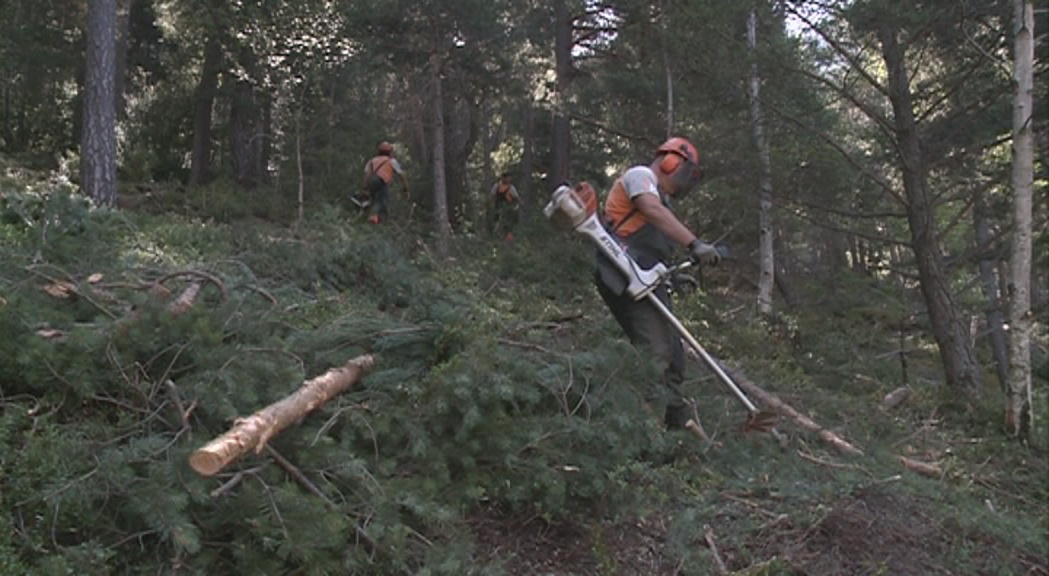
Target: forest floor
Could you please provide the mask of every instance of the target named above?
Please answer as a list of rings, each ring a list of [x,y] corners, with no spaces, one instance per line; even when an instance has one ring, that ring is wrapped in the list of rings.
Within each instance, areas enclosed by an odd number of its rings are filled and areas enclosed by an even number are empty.
[[[518,576],[693,575],[996,575],[1049,576],[1049,457],[1045,435],[1044,376],[1035,382],[1039,400],[1037,435],[1022,441],[1008,436],[999,425],[1000,391],[990,385],[980,406],[963,405],[945,396],[937,355],[920,330],[899,335],[897,307],[870,302],[879,296],[865,279],[819,294],[823,300],[790,312],[784,325],[767,325],[746,316],[752,301],[731,288],[742,274],[722,265],[701,297],[677,300],[675,312],[717,356],[748,368],[749,379],[863,451],[861,455],[845,455],[785,417],[778,426],[782,442],[767,434],[739,432],[743,410],[702,367],[689,365],[687,383],[711,442],[702,442],[690,433],[670,432],[671,453],[612,469],[606,492],[564,491],[589,496],[586,507],[555,515],[510,511],[477,496],[454,523],[469,532],[470,573]],[[587,270],[573,276],[564,262],[548,256],[565,248],[541,223],[524,229],[512,246],[487,238],[462,239],[455,265],[426,268],[454,293],[467,295],[497,321],[476,346],[501,360],[522,351],[590,350],[596,339],[622,336],[588,283],[590,250],[581,249]],[[151,227],[167,226],[172,207],[158,205],[135,246],[187,243],[188,262],[223,262],[230,257],[214,245],[233,228],[189,223],[193,233],[150,235]],[[349,258],[361,250],[350,238],[310,237],[308,229],[290,240],[322,252],[316,281],[345,272]],[[273,263],[260,259],[246,286],[262,285],[266,274],[277,289],[302,271],[273,256]],[[334,324],[345,294],[317,299],[316,323]],[[428,250],[411,229],[388,228],[409,251],[422,260]],[[881,405],[886,394],[902,387],[912,392],[907,401],[890,408]],[[571,485],[575,464],[556,460],[557,480]],[[250,240],[269,224],[252,220],[237,230]],[[76,273],[85,278],[99,270],[84,265]],[[425,535],[431,544],[446,535],[437,530]],[[383,266],[414,271],[401,260]],[[385,299],[375,308],[393,318]],[[75,234],[65,250],[82,242]],[[273,238],[288,231],[274,225]],[[519,346],[506,346],[508,333]],[[896,356],[906,356],[902,370]]]
[[[739,494],[728,491],[713,496],[722,501],[719,512],[701,527],[703,552],[689,566],[671,542],[668,527],[674,520],[674,510],[664,510],[617,521],[551,524],[537,518],[512,518],[493,510],[479,514],[471,520],[485,561],[502,563],[508,574],[544,576],[723,574],[853,575],[880,574],[907,576],[966,574],[1049,576],[1049,559],[990,529],[984,530],[943,513],[942,505],[921,497],[873,484],[806,509],[772,492]],[[757,527],[740,526],[739,517],[759,520]],[[900,480],[890,476],[888,483]]]

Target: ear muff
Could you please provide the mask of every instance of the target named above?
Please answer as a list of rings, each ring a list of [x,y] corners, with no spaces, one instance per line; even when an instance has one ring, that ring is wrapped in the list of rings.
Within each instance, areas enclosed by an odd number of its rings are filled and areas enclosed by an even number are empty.
[[[664,156],[659,165],[660,170],[665,174],[671,175],[680,165],[684,160],[682,157],[674,153],[666,153]]]

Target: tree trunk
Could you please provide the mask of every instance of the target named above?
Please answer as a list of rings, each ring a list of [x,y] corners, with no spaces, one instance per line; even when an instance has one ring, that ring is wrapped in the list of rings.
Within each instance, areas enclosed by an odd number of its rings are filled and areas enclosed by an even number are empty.
[[[199,186],[207,183],[210,178],[210,171],[212,114],[222,58],[222,46],[216,37],[210,36],[206,42],[201,76],[194,94],[193,133],[189,186]]]
[[[1033,99],[1034,13],[1032,0],[1014,0],[1014,24],[1015,44],[1012,148],[1013,229],[1011,251],[1009,294],[1009,341],[1010,363],[1006,411],[1006,424],[1011,434],[1018,435],[1026,428],[1028,433],[1033,432],[1031,353],[1031,340],[1032,324],[1030,301],[1032,245],[1033,189]]]
[[[760,100],[760,79],[757,63],[757,15],[756,8],[752,8],[747,19],[747,45],[751,60],[749,75],[748,91],[752,128],[752,135],[758,153],[759,165],[758,181],[760,194],[759,207],[759,272],[757,302],[758,311],[762,314],[770,314],[772,310],[773,289],[775,285],[774,239],[772,217],[772,184],[769,146],[766,138],[764,113]]]
[[[572,54],[572,21],[564,0],[557,0],[554,7],[555,23],[555,67],[557,92],[555,96],[555,102],[552,126],[552,139],[553,164],[549,173],[551,180],[547,183],[551,188],[561,182],[567,181],[570,176],[570,157],[571,139],[568,109],[570,98],[570,89],[573,73]]]
[[[674,136],[675,115],[674,106],[673,73],[671,63],[671,58],[667,44],[668,40],[667,24],[666,20],[668,17],[668,2],[664,0],[661,3],[661,35],[660,33],[661,48],[664,64],[666,88],[666,138],[669,139]]]
[[[126,119],[126,66],[130,27],[130,16],[134,0],[118,0],[118,7],[115,76],[115,105],[116,117],[120,120]]]
[[[525,103],[524,117],[523,144],[520,183],[518,187],[521,195],[521,213],[526,221],[530,212],[529,207],[534,205],[535,194],[533,186],[534,164],[534,109],[532,100],[528,99]]]
[[[259,179],[256,171],[258,164],[258,144],[257,139],[259,119],[257,97],[253,82],[256,65],[256,58],[249,47],[241,47],[239,63],[247,72],[247,77],[239,77],[234,80],[232,99],[230,107],[230,132],[232,161],[235,180],[243,189],[254,189]]]
[[[116,140],[115,109],[116,25],[117,9],[116,0],[90,0],[88,7],[88,19],[82,143],[81,148],[81,185],[85,193],[100,205],[112,206],[116,199]]]
[[[962,390],[976,396],[983,396],[983,386],[980,368],[967,335],[967,328],[960,318],[951,293],[939,244],[939,235],[929,195],[919,136],[914,115],[911,91],[903,51],[898,42],[897,31],[890,24],[882,23],[877,30],[888,75],[888,89],[894,115],[896,146],[901,164],[902,178],[908,205],[908,221],[919,274],[921,290],[928,310],[932,329],[944,367],[948,386]]]
[[[323,375],[306,382],[294,393],[256,412],[247,418],[237,419],[231,429],[194,452],[189,459],[190,466],[200,475],[212,476],[237,459],[252,451],[258,454],[264,450],[268,441],[335,397],[351,389],[374,365],[374,357],[367,355],[353,359],[341,367],[332,369]]]
[[[256,182],[255,169],[257,165],[254,152],[255,116],[254,91],[249,81],[242,79],[236,79],[234,86],[230,114],[230,132],[232,161],[235,180],[243,188],[248,189],[253,188]]]
[[[434,119],[433,149],[434,207],[435,226],[437,235],[437,251],[443,257],[448,256],[451,230],[448,214],[447,193],[447,185],[445,171],[445,131],[443,96],[441,72],[441,58],[439,53],[435,51],[431,58],[431,70],[434,93],[432,111]]]
[[[1002,298],[998,289],[999,283],[996,273],[995,259],[991,251],[991,235],[985,195],[982,189],[975,192],[978,196],[975,200],[973,208],[973,222],[977,244],[979,276],[987,304],[986,319],[990,345],[995,362],[996,372],[1002,391],[1007,391],[1008,371],[1007,341],[1004,328],[1005,322],[1002,306]]]

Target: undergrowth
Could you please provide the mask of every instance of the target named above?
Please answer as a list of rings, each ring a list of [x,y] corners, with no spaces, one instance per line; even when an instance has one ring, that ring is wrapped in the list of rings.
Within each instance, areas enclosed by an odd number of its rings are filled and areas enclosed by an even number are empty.
[[[910,498],[929,514],[957,527],[955,544],[938,562],[959,572],[978,554],[967,547],[989,538],[1026,559],[1046,552],[1045,444],[1021,446],[1005,438],[976,411],[960,423],[938,413],[935,360],[922,336],[899,320],[909,312],[888,295],[861,295],[864,307],[843,299],[814,314],[798,309],[767,319],[754,318],[736,296],[718,289],[719,272],[706,279],[705,291],[678,300],[677,312],[696,336],[728,365],[863,449],[864,457],[848,459],[832,452],[811,433],[783,423],[786,446],[737,432],[745,413],[706,368],[690,362],[687,387],[713,443],[661,430],[639,403],[639,383],[651,377],[602,307],[590,283],[592,249],[576,239],[550,234],[544,222],[525,222],[513,244],[484,238],[458,240],[449,259],[439,257],[408,227],[366,227],[338,209],[325,209],[295,228],[266,222],[223,203],[219,219],[206,218],[212,199],[182,214],[100,210],[55,186],[27,186],[5,180],[0,229],[0,370],[3,410],[0,420],[0,496],[12,530],[0,537],[0,570],[4,573],[154,573],[168,569],[198,574],[500,573],[499,563],[481,567],[470,518],[484,512],[539,519],[551,525],[625,522],[654,514],[666,520],[667,550],[694,574],[712,565],[703,525],[711,526],[730,555],[730,568],[789,569],[790,559],[769,565],[771,554],[802,554],[790,537],[825,521],[834,502],[878,489]],[[214,478],[199,477],[186,465],[189,453],[228,428],[231,422],[289,394],[301,383],[362,354],[374,354],[378,364],[359,386],[271,441],[272,450],[240,460]],[[892,413],[875,408],[883,395],[902,384],[914,387],[913,401]],[[941,463],[940,478],[922,478],[901,468],[900,456]],[[197,282],[203,288],[191,309],[175,315],[170,302]],[[593,549],[606,573],[617,572],[617,558],[598,542]],[[892,351],[901,337],[909,345],[906,379]],[[273,453],[286,457],[302,478],[273,463]],[[781,530],[777,549],[767,537],[773,520]]]

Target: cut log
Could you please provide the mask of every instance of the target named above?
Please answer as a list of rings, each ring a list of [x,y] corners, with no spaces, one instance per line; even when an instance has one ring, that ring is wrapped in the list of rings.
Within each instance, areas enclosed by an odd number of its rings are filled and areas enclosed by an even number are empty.
[[[816,434],[822,440],[844,455],[863,456],[863,452],[831,431],[827,430],[780,399],[774,394],[763,389],[747,379],[737,370],[730,370],[726,369],[738,386],[749,396],[756,399],[762,404],[772,409],[777,413],[789,418],[802,428]]]
[[[196,472],[204,476],[212,476],[234,461],[251,451],[261,454],[269,440],[333,398],[351,389],[374,365],[374,359],[370,354],[353,359],[341,367],[332,369],[321,376],[305,382],[296,392],[260,410],[248,417],[237,419],[231,429],[194,452],[188,462]]]
[[[911,394],[910,389],[906,387],[900,387],[887,394],[883,399],[881,405],[883,410],[890,411],[901,405],[909,399]]]

